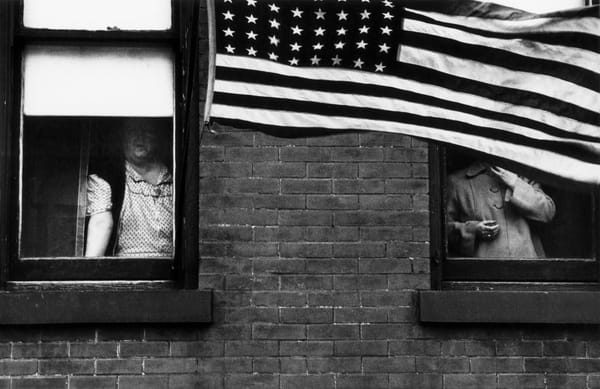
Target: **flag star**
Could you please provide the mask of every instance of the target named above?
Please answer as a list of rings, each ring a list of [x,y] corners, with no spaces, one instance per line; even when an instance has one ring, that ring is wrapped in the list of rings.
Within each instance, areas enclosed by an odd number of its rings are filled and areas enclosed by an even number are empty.
[[[256,56],[257,52],[252,46],[250,48],[246,49],[248,51],[248,55],[252,56]]]
[[[301,35],[301,34],[303,30],[304,29],[300,28],[297,24],[296,26],[292,27],[291,28],[293,34]]]
[[[386,7],[394,8],[394,6],[391,1],[387,0],[384,0],[383,2]]]
[[[387,26],[380,28],[382,32],[382,34],[389,35],[391,35],[392,29],[391,29]]]
[[[224,17],[225,20],[229,20],[233,21],[233,19],[235,15],[233,14],[228,10],[226,13],[223,13]]]
[[[336,14],[338,16],[338,20],[347,20],[347,16],[349,15],[342,10],[341,12]]]
[[[312,46],[314,50],[320,50],[325,46],[319,42],[318,43]]]
[[[358,68],[362,69],[362,65],[365,63],[361,60],[361,58],[356,59],[358,60],[353,61],[354,63],[354,68]]]
[[[368,34],[368,32],[369,30],[371,28],[365,25],[363,25],[359,30],[361,34]]]
[[[298,63],[298,59],[297,59],[294,57],[288,61],[290,65],[296,65],[297,67]]]
[[[232,46],[228,44],[225,48],[228,53],[232,53],[233,54],[235,50],[235,47],[232,47]]]
[[[388,19],[390,20],[394,18],[394,15],[393,15],[388,12],[387,12],[383,14],[384,19]]]
[[[320,28],[314,30],[315,34],[315,36],[324,36],[324,32],[327,31],[321,27],[318,27]]]
[[[371,13],[369,12],[365,9],[360,15],[361,15],[361,20],[368,19],[369,19]]]
[[[272,28],[279,29],[280,23],[275,19],[271,19],[273,20],[269,20],[270,26]]]
[[[296,42],[292,43],[294,44],[290,44],[291,50],[292,51],[300,51],[300,47],[301,49],[302,45],[300,45]]]
[[[272,52],[267,55],[269,55],[269,59],[272,60],[277,61],[278,59],[278,55],[276,55],[276,54]]]
[[[310,58],[312,66],[313,65],[319,65],[319,63],[321,60],[321,58],[320,58],[315,55],[311,58]]]
[[[381,63],[376,65],[375,64],[376,68],[375,71],[378,72],[383,72],[383,70],[387,67]]]
[[[334,44],[335,49],[343,49],[343,48],[345,45],[345,43],[341,41],[338,42]]]
[[[278,7],[278,6],[274,4],[270,4],[269,7],[271,12],[275,12],[278,13],[280,9],[280,7]]]
[[[391,47],[389,46],[385,43],[382,43],[384,44],[377,46],[380,48],[379,52],[383,52],[388,53],[388,52]]]
[[[320,7],[318,10],[314,12],[316,16],[316,20],[321,19],[325,20],[325,16],[326,12],[322,11]]]
[[[247,0],[247,5],[250,6],[256,6],[256,1],[258,0]]]
[[[367,44],[368,43],[363,40],[359,41],[361,42],[356,42],[357,48],[360,49],[365,49],[367,45]]]
[[[253,17],[255,16],[251,14],[250,16],[246,16],[246,18],[249,24],[252,23],[252,24],[256,24],[256,21],[259,19],[255,17]]]
[[[341,63],[342,59],[337,55],[335,57],[331,58],[333,67],[334,66],[339,66]]]
[[[251,31],[246,33],[246,34],[248,38],[249,39],[256,40],[256,37],[259,35],[255,33],[251,30]]]
[[[234,36],[234,32],[236,31],[232,30],[229,27],[225,30],[222,31],[224,32],[226,37],[228,37],[226,36],[232,37]]]
[[[342,27],[343,28],[341,28],[337,30],[336,29],[337,35],[346,35],[347,30],[346,29]]]
[[[290,11],[293,13],[293,17],[296,17],[301,18],[304,11],[302,11],[297,7],[293,10]]]
[[[270,45],[271,44],[275,46],[278,46],[278,44],[280,41],[274,34],[273,36],[269,36]]]

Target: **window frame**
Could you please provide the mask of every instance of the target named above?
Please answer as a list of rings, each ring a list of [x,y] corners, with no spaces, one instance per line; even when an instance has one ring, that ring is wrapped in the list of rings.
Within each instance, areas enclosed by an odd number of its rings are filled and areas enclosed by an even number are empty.
[[[27,28],[23,26],[23,2],[0,2],[0,100],[5,102],[0,108],[0,211],[0,289],[10,287],[19,282],[86,281],[160,281],[182,289],[196,289],[198,285],[199,252],[198,241],[198,151],[200,121],[199,110],[198,49],[199,5],[197,0],[192,2],[172,0],[172,22],[170,31],[101,31],[55,30]],[[18,258],[19,158],[19,139],[22,116],[21,109],[21,64],[23,48],[28,44],[57,45],[105,45],[143,47],[168,47],[173,50],[176,103],[174,112],[175,130],[175,177],[176,195],[174,208],[175,226],[174,259],[150,258],[88,258],[80,257],[58,258]]]
[[[503,259],[449,258],[447,254],[447,241],[445,225],[446,219],[446,210],[445,199],[447,187],[446,166],[446,146],[431,143],[429,149],[430,185],[431,267],[433,289],[504,289],[513,290],[534,288],[535,284],[544,283],[540,288],[548,289],[547,283],[554,283],[553,288],[595,289],[599,286],[600,262],[600,200],[598,188],[581,186],[582,189],[591,191],[595,224],[593,253],[595,258],[586,259],[560,258],[526,259]],[[490,157],[476,152],[468,152],[479,157],[490,159]]]

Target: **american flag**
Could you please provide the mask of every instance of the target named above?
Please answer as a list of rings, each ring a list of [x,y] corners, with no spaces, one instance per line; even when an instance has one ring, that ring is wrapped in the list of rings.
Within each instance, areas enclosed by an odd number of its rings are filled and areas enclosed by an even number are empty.
[[[242,128],[263,129],[283,135],[305,131],[380,131],[404,134],[468,148],[575,181],[600,185],[600,22],[598,6],[541,15],[536,15],[487,3],[471,2],[421,3],[418,9],[403,7],[403,3],[392,0],[214,0],[215,71],[212,102],[208,115],[215,122]]]

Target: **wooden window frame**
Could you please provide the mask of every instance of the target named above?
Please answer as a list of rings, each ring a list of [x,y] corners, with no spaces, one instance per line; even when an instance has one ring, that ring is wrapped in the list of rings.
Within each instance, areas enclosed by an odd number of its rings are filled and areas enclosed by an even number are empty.
[[[444,199],[446,184],[446,159],[445,146],[429,143],[430,199],[431,290],[419,291],[420,321],[428,323],[570,323],[585,324],[600,323],[600,307],[597,303],[600,298],[600,250],[597,243],[594,248],[595,258],[588,260],[578,260],[559,258],[532,260],[500,260],[461,258],[447,258],[445,219],[446,212]],[[598,188],[593,188],[594,197],[595,231],[596,242],[600,242],[600,212]],[[477,157],[484,157],[481,153],[469,152]]]
[[[22,22],[23,2],[0,2],[0,102],[0,166],[0,312],[0,324],[79,322],[206,322],[211,320],[211,292],[198,290],[199,267],[198,226],[199,131],[200,127],[198,66],[199,24],[199,1],[172,0],[172,25],[169,31],[98,31],[52,30],[25,28]],[[26,44],[47,45],[105,45],[143,47],[168,47],[173,49],[175,61],[175,148],[175,175],[176,195],[174,211],[176,234],[174,259],[148,258],[46,258],[24,259],[18,258],[18,241],[19,131],[21,118],[21,53]],[[35,304],[28,306],[25,302],[41,299],[50,303],[58,314],[40,313]],[[107,310],[92,302],[100,297],[115,309]],[[68,300],[73,298],[70,312],[61,307]],[[22,313],[10,312],[13,306],[20,306]],[[170,315],[164,315],[165,309],[173,313],[173,306],[180,310]],[[149,306],[155,306],[150,312],[143,311]],[[146,304],[153,301],[155,305]]]

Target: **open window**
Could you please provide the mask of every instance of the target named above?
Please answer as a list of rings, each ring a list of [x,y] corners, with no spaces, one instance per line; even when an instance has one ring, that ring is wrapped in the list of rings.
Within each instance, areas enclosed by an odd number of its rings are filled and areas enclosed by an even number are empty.
[[[195,1],[159,0],[94,1],[56,0],[23,0],[0,3],[0,96],[6,103],[0,109],[0,215],[0,287],[19,290],[22,283],[60,286],[60,282],[140,281],[162,285],[168,289],[196,289],[198,277],[197,217],[198,181],[198,134],[199,130],[197,65],[199,4]],[[100,249],[91,250],[98,224],[91,223],[98,214],[108,217]],[[141,159],[153,169],[138,169]]]

